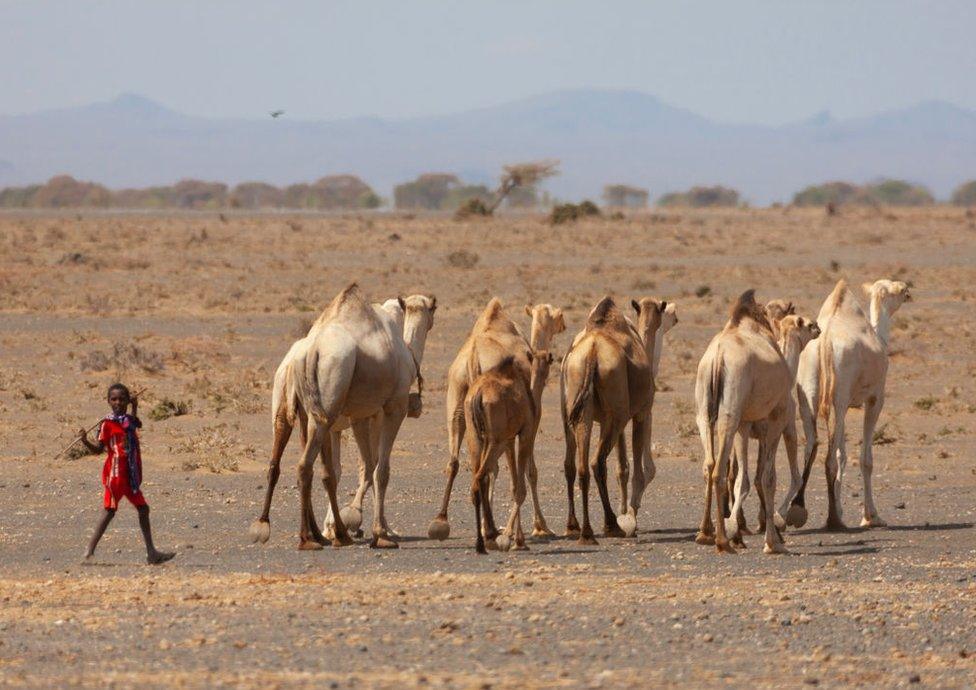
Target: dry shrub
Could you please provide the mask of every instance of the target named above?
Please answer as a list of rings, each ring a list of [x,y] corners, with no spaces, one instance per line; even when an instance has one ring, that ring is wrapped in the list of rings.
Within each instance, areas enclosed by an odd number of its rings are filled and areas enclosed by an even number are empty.
[[[116,342],[110,353],[95,351],[89,353],[80,360],[81,371],[91,371],[96,372],[105,371],[113,367],[120,374],[137,367],[148,374],[160,373],[164,367],[163,357],[158,353],[139,346],[133,343]]]
[[[492,211],[480,197],[473,197],[468,199],[459,206],[454,216],[456,220],[464,220],[473,217],[491,217]]]
[[[227,433],[227,424],[219,424],[205,427],[198,433],[190,435],[181,443],[171,450],[178,454],[189,454],[194,457],[183,460],[181,467],[185,471],[193,471],[199,469],[205,469],[217,475],[225,471],[236,472],[239,468],[239,458],[243,456],[253,460],[255,456],[255,449],[252,445],[236,443]]]
[[[597,217],[601,215],[599,207],[593,201],[585,200],[578,204],[568,203],[555,205],[550,214],[549,222],[554,225],[573,222],[582,218],[591,217]]]
[[[161,421],[172,417],[186,415],[189,411],[189,404],[185,401],[175,401],[168,398],[163,398],[160,402],[155,405],[149,413],[150,420]]]
[[[216,383],[205,375],[197,378],[186,387],[187,392],[208,402],[217,414],[229,409],[237,413],[250,414],[260,412],[264,405],[264,394],[269,387],[268,375],[261,367],[248,370],[244,370],[229,383]]]
[[[229,359],[229,355],[220,343],[209,337],[189,337],[174,343],[171,348],[170,361],[174,364],[192,372],[196,372],[200,370],[211,370],[219,364],[225,364]]]
[[[452,267],[464,269],[470,269],[476,266],[480,259],[479,254],[465,250],[457,250],[447,256],[447,263]]]

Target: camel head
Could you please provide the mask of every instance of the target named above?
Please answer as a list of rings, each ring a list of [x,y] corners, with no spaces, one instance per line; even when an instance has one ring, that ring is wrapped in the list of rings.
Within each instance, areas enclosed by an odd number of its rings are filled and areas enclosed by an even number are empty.
[[[784,345],[792,338],[796,338],[799,346],[796,351],[801,351],[810,341],[817,338],[821,332],[817,322],[807,318],[800,316],[791,313],[783,317],[779,322],[779,327],[781,335],[781,341]]]
[[[870,283],[864,283],[862,287],[873,305],[883,306],[889,315],[893,314],[903,303],[912,299],[908,284],[902,281],[883,279]]]
[[[565,331],[566,327],[562,310],[549,304],[528,305],[524,306],[525,314],[531,318],[531,325],[530,342],[534,348],[547,349],[556,335]]]
[[[631,302],[632,306],[638,315],[637,331],[645,343],[649,343],[653,341],[664,320],[664,316],[669,305],[667,301],[646,297]],[[675,312],[675,322],[677,321]]]
[[[398,298],[404,312],[404,340],[413,353],[418,362],[422,362],[427,334],[434,326],[434,316],[437,306],[437,297],[419,294],[415,294],[404,298]]]
[[[665,302],[666,306],[662,314],[659,332],[662,335],[671,330],[678,322],[678,317],[676,311],[676,306],[674,302]]]
[[[765,315],[772,329],[774,335],[778,340],[781,334],[780,327],[780,322],[788,315],[795,314],[795,308],[792,302],[780,299],[768,301],[764,306]]]
[[[764,329],[771,333],[773,332],[773,328],[767,316],[765,308],[755,300],[755,289],[749,289],[740,295],[732,307],[730,314],[730,320],[729,325],[736,328],[744,319],[748,319],[755,323],[760,329]]]

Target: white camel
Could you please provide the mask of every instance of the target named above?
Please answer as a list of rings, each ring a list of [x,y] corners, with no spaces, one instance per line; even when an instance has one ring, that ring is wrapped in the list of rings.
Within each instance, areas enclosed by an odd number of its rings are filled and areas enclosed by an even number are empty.
[[[789,524],[799,526],[805,523],[807,516],[804,498],[805,490],[818,444],[816,419],[819,415],[825,419],[828,432],[828,451],[825,465],[828,493],[828,514],[826,529],[844,530],[840,492],[847,459],[845,431],[846,411],[852,407],[864,406],[863,431],[860,462],[864,493],[861,527],[885,526],[874,505],[872,479],[873,463],[873,437],[877,421],[884,404],[891,317],[903,303],[912,299],[906,282],[883,279],[862,285],[869,298],[869,315],[865,314],[845,280],[839,281],[822,307],[817,319],[823,333],[806,347],[801,355],[798,374],[798,403],[806,437],[804,470],[800,488],[791,506]]]

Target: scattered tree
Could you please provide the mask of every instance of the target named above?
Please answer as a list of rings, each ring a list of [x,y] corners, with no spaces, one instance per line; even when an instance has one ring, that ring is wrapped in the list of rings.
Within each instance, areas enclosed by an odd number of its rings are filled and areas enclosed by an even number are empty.
[[[658,201],[659,206],[680,206],[697,208],[708,207],[735,207],[739,205],[740,195],[736,190],[720,186],[703,187],[697,186],[685,192],[674,192],[663,195]]]
[[[951,198],[951,202],[956,205],[963,206],[972,206],[976,205],[976,180],[971,180],[962,184],[954,190]]]
[[[604,187],[603,196],[605,205],[612,208],[643,208],[647,206],[649,195],[648,190],[621,184],[612,184]]]

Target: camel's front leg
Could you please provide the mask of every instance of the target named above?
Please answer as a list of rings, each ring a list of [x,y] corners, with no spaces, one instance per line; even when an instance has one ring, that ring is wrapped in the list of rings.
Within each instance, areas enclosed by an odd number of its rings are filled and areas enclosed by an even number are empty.
[[[592,468],[604,514],[604,535],[611,537],[622,537],[626,536],[622,529],[617,523],[617,517],[612,508],[609,498],[607,479],[607,459],[622,432],[622,426],[613,424],[609,421],[605,421],[601,426],[601,435],[595,459],[592,464]]]
[[[781,429],[777,428],[768,433],[761,444],[760,464],[762,469],[761,473],[762,493],[761,497],[767,516],[774,516],[776,477],[775,459],[779,438],[782,433]],[[765,536],[764,553],[768,554],[788,552],[784,545],[773,518],[766,519],[765,530]],[[757,477],[757,482],[761,480]]]
[[[748,450],[749,425],[745,424],[739,429],[735,436],[735,445],[734,452],[736,464],[736,477],[732,504],[729,510],[729,516],[725,520],[726,530],[730,537],[730,541],[740,546],[744,546],[740,533],[739,514],[743,512],[743,503],[749,493]]]
[[[406,400],[403,404],[391,405],[389,409],[384,411],[379,437],[379,444],[376,468],[374,474],[374,511],[372,548],[397,548],[398,544],[392,540],[386,525],[385,506],[385,499],[389,478],[392,448],[400,427],[406,415]]]
[[[637,514],[640,508],[644,490],[657,471],[650,456],[650,414],[634,417],[631,423],[632,433],[633,471],[629,504],[625,513],[618,517],[617,521],[626,536],[631,537],[635,536],[637,531]]]
[[[883,406],[883,398],[879,396],[873,403],[869,401],[865,403],[863,429],[863,438],[861,452],[861,469],[864,493],[863,517],[860,523],[862,527],[883,527],[887,524],[879,515],[876,509],[873,498],[872,474],[873,468],[873,438],[876,424]]]
[[[531,491],[534,513],[534,519],[532,536],[537,537],[554,537],[555,533],[549,528],[542,512],[537,488],[538,476],[538,472],[534,456],[534,452],[530,449],[526,463],[526,473]]]
[[[799,490],[801,482],[801,475],[798,462],[798,443],[795,419],[788,421],[783,432],[783,438],[788,458],[790,473],[790,485],[788,491],[775,516],[776,527],[782,530],[787,526],[790,507]]]
[[[337,489],[341,478],[341,464],[339,456],[341,443],[341,432],[331,431],[327,442],[323,445],[321,456],[323,468],[323,486],[327,492],[326,478],[331,475],[334,479]],[[335,518],[330,504],[328,504],[322,531],[324,536],[330,540],[335,540]],[[343,518],[348,528],[348,522]],[[329,472],[326,471],[328,465]]]
[[[439,512],[428,526],[428,538],[442,540],[447,539],[450,533],[450,526],[448,520],[448,508],[453,487],[459,468],[459,461],[461,446],[465,432],[465,423],[463,402],[467,391],[467,386],[460,386],[449,377],[447,396],[447,420],[450,458],[447,470],[448,476]]]
[[[620,493],[618,516],[624,516],[629,510],[628,497],[628,482],[630,474],[629,463],[627,455],[625,432],[621,431],[617,440],[617,456],[618,460],[617,477]],[[640,462],[639,457],[634,462]]]
[[[506,533],[496,541],[500,550],[506,551],[512,548],[516,550],[528,550],[521,524],[520,511],[526,495],[526,474],[529,454],[531,453],[531,441],[523,437],[519,441],[517,460],[514,450],[514,441],[510,442],[509,452],[506,453],[510,475],[513,501],[506,527]]]
[[[798,386],[797,390],[798,396],[797,400],[799,412],[805,434],[804,465],[798,489],[786,515],[787,524],[797,528],[802,527],[808,519],[808,512],[805,506],[805,492],[819,443],[816,416],[813,410],[816,402],[812,402],[807,392]]]

